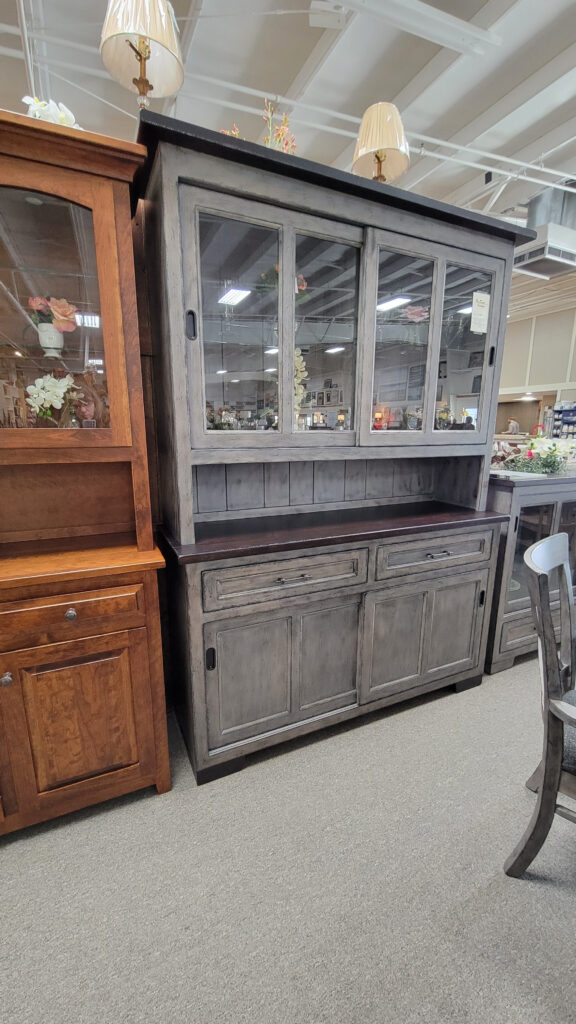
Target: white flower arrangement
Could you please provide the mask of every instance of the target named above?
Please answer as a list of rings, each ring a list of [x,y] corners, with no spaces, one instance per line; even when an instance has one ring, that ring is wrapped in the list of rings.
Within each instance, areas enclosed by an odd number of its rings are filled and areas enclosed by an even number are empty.
[[[22,98],[22,102],[28,105],[27,115],[36,119],[82,130],[80,125],[76,122],[74,114],[62,103],[57,103],[51,99],[46,102],[35,97],[26,96]]]
[[[576,447],[576,443],[573,439],[567,438],[558,438],[536,437],[529,446],[530,449],[540,455],[544,455],[552,453],[567,458],[574,453]]]
[[[305,385],[301,383],[308,375],[305,362],[300,348],[295,348],[294,367],[294,408],[296,417],[298,416],[306,391]]]
[[[53,409],[61,409],[67,399],[69,391],[75,387],[73,375],[68,374],[62,378],[57,378],[50,374],[46,374],[42,377],[36,379],[33,385],[29,385],[26,389],[28,396],[26,402],[36,414],[42,417],[51,417]]]

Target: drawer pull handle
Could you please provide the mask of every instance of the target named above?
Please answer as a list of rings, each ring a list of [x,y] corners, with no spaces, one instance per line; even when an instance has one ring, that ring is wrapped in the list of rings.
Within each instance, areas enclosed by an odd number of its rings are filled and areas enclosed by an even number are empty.
[[[5,672],[0,678],[0,686],[4,687],[9,686],[13,683],[13,676],[11,672]]]
[[[426,559],[433,560],[448,557],[452,557],[454,554],[454,552],[447,550],[436,553],[430,552],[426,554]]]
[[[278,577],[276,580],[277,585],[285,585],[302,581],[308,580],[313,578],[311,574],[307,573],[301,573],[298,577],[288,578],[282,577]]]
[[[64,616],[66,620],[71,622],[76,620],[78,616],[76,609],[71,607],[66,611]]]

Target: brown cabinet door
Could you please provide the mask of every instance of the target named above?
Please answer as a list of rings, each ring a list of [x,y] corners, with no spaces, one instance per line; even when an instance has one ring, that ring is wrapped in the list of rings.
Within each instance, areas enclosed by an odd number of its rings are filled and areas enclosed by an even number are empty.
[[[5,734],[7,757],[0,758],[0,783],[3,788],[4,813],[38,820],[154,782],[155,756],[146,629],[133,630],[14,652],[0,656],[0,725]]]

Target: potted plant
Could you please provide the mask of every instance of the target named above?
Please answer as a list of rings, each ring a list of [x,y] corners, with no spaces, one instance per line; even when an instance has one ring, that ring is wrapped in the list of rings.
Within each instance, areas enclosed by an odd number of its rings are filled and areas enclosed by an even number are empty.
[[[50,297],[35,296],[29,298],[28,303],[31,310],[30,317],[36,326],[40,344],[46,356],[56,358],[60,356],[63,348],[63,333],[74,331],[77,325],[75,317],[77,308],[64,299],[57,299]]]

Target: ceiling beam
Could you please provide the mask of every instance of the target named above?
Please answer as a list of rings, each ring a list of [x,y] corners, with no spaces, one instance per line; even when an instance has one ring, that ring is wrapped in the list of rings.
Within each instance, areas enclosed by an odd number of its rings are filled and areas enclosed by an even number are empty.
[[[471,53],[482,54],[486,48],[500,45],[501,39],[494,33],[446,13],[419,0],[340,0],[343,6],[358,13],[375,17],[400,30],[461,53]]]

